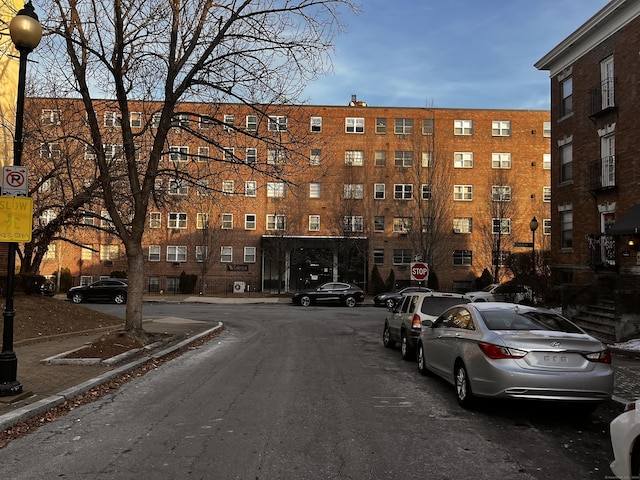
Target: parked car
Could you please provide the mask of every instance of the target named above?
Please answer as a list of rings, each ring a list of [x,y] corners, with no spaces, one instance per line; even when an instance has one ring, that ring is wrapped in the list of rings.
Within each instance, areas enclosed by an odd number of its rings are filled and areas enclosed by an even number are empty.
[[[415,348],[420,334],[422,320],[434,320],[444,311],[454,305],[467,303],[472,301],[463,294],[430,291],[422,293],[410,293],[405,295],[402,301],[398,303],[394,309],[390,311],[385,320],[383,335],[383,345],[388,348],[393,348],[399,341],[401,349],[402,358],[406,360],[415,360]]]
[[[617,416],[610,424],[610,433],[612,448],[613,446],[614,460],[610,466],[613,473],[621,479],[639,478],[640,474],[640,431],[640,399],[627,405],[624,412]]]
[[[390,309],[394,308],[397,302],[402,299],[403,295],[408,293],[423,292],[431,292],[432,290],[426,287],[418,287],[415,286],[411,287],[406,287],[402,289],[395,292],[389,292],[381,293],[375,296],[373,300],[376,306],[382,306],[386,307]]]
[[[54,296],[56,290],[56,286],[54,282],[47,280],[41,284],[39,290],[41,295],[46,296]]]
[[[476,302],[448,309],[434,321],[423,321],[417,348],[418,368],[422,374],[435,373],[455,386],[458,402],[465,407],[472,405],[475,397],[545,400],[573,402],[576,408],[586,413],[594,410],[598,404],[612,398],[614,371],[611,364],[611,354],[601,342],[590,336],[579,327],[553,311],[511,303],[491,302]]]
[[[74,303],[80,303],[84,301],[110,301],[118,304],[122,304],[126,303],[128,287],[127,279],[103,279],[87,285],[83,285],[70,288],[67,293],[67,298]]]
[[[294,304],[305,306],[309,306],[315,304],[328,304],[332,303],[341,304],[349,307],[353,307],[364,301],[365,297],[364,291],[358,285],[340,282],[328,282],[314,289],[308,289],[302,290],[293,294],[292,300]]]
[[[468,292],[465,294],[475,302],[505,302],[516,303],[533,304],[533,291],[529,286],[506,283],[504,284],[492,284],[479,291]]]

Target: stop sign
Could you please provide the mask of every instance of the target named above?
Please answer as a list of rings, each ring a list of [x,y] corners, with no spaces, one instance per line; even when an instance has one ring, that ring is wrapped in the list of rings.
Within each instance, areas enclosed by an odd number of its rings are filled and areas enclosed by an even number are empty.
[[[411,279],[418,281],[423,281],[428,278],[429,273],[429,269],[427,264],[420,262],[416,262],[411,264]]]

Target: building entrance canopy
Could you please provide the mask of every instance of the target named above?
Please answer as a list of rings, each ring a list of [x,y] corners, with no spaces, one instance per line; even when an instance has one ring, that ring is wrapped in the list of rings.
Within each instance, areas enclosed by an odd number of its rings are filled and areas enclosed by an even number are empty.
[[[636,204],[629,209],[607,232],[610,235],[633,235],[640,234],[640,204]]]

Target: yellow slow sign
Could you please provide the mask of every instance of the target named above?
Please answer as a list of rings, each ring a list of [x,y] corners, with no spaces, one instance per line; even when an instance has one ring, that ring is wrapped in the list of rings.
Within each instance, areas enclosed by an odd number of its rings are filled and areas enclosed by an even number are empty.
[[[0,196],[0,242],[29,242],[32,238],[33,214],[33,199],[30,197],[20,197]]]

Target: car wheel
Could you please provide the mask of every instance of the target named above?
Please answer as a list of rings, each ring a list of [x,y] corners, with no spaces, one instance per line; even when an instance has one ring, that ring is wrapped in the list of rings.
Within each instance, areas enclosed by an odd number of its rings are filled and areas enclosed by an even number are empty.
[[[468,408],[472,406],[474,398],[466,369],[463,363],[458,363],[455,369],[455,386],[458,403],[465,408]]]
[[[408,339],[406,333],[403,331],[401,334],[401,355],[403,360],[411,361],[415,359],[415,354],[414,352],[408,343]]]
[[[389,348],[394,348],[395,346],[395,341],[391,339],[390,329],[389,328],[388,324],[385,323],[383,334],[383,343],[384,347]]]
[[[71,299],[73,303],[78,304],[82,302],[84,298],[82,294],[80,293],[74,293]]]
[[[304,307],[307,307],[311,305],[311,299],[309,296],[305,295],[300,298],[300,305]]]
[[[346,306],[351,308],[356,306],[357,303],[355,298],[351,296],[347,296],[344,302]]]
[[[113,301],[117,304],[122,304],[126,303],[126,295],[123,293],[117,293],[114,297]]]
[[[386,303],[386,307],[389,309],[393,309],[395,305],[395,301],[392,299],[387,299],[385,303]]]
[[[417,349],[417,363],[419,372],[423,375],[429,375],[430,373],[426,365],[426,360],[424,356],[424,348],[422,343],[419,343]]]

